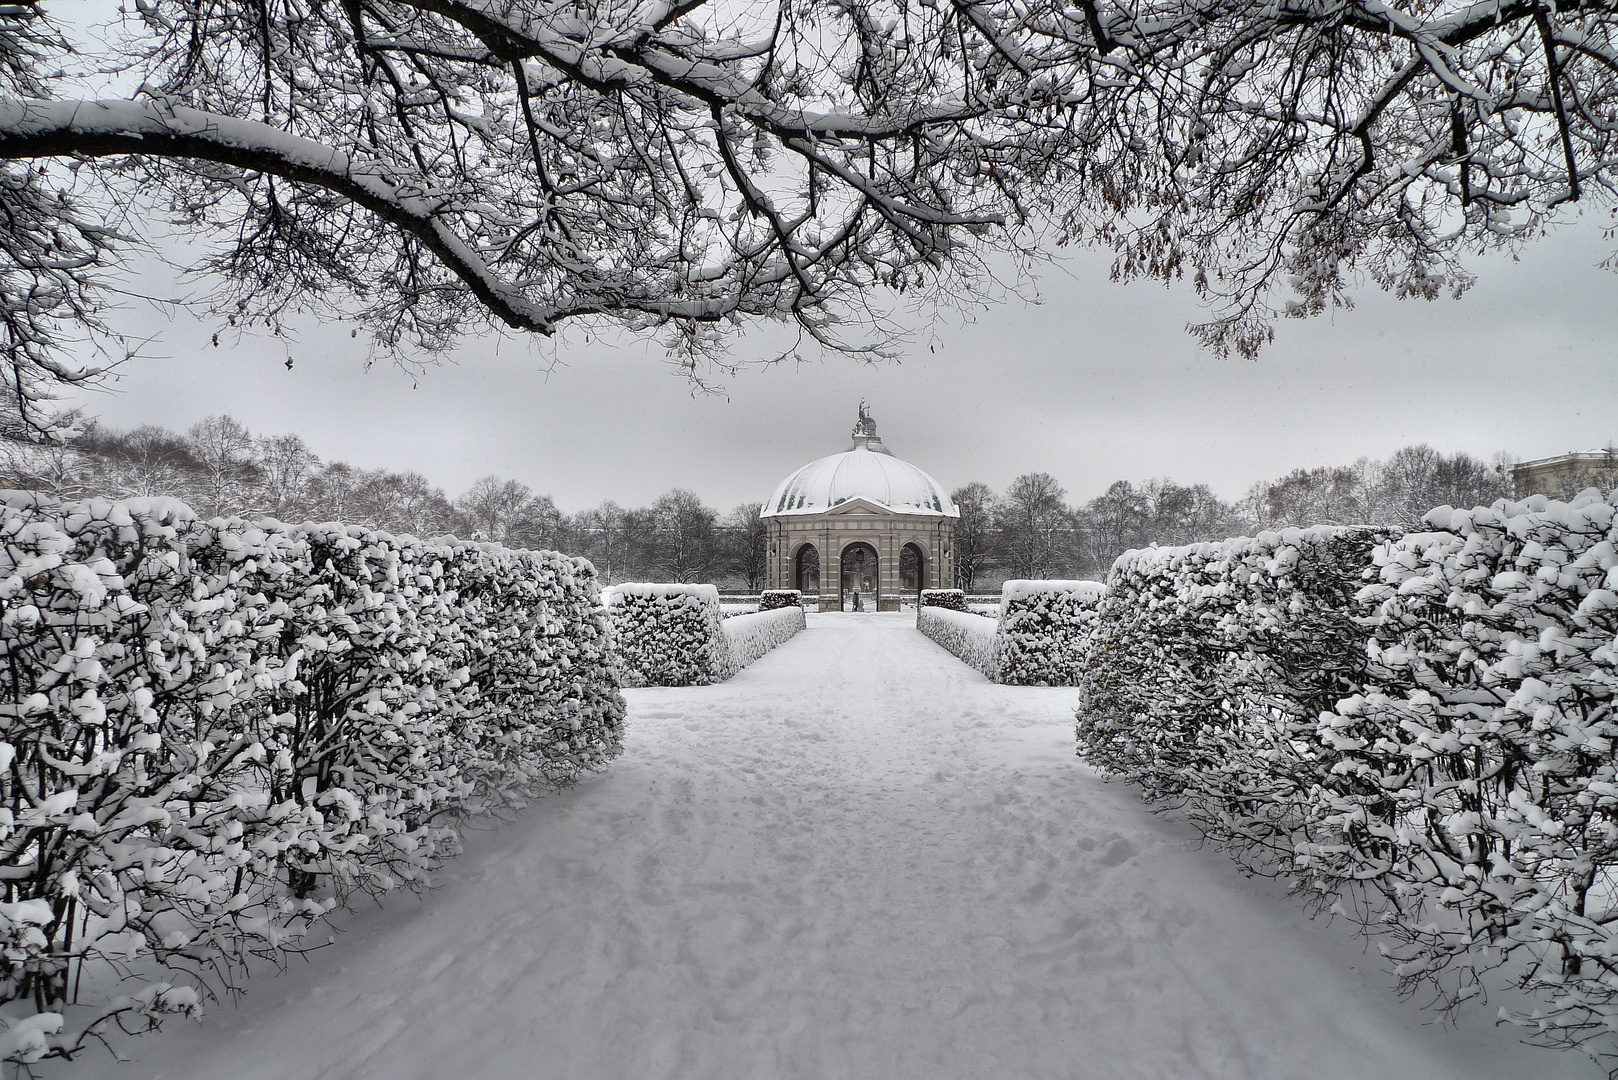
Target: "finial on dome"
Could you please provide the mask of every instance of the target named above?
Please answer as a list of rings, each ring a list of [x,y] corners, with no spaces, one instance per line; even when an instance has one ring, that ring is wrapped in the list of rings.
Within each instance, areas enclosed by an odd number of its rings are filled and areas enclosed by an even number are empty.
[[[884,447],[877,433],[876,421],[871,416],[866,402],[862,398],[859,408],[858,419],[852,433],[853,445],[850,449],[864,449],[892,456],[891,452]]]

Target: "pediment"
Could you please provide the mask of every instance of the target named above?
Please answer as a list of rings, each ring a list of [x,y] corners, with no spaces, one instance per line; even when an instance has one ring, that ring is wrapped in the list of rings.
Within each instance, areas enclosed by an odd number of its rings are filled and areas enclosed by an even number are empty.
[[[860,497],[854,497],[826,510],[827,515],[842,516],[894,516],[894,512],[888,508]]]

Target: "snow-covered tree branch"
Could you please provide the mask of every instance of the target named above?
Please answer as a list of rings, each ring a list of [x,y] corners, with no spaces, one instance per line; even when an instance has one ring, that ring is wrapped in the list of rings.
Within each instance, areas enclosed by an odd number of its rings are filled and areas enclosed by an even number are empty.
[[[688,369],[722,349],[726,328],[748,317],[790,320],[835,349],[882,350],[882,288],[949,302],[980,292],[989,249],[1032,255],[1043,242],[1110,245],[1117,277],[1191,278],[1215,311],[1196,331],[1213,348],[1253,354],[1269,337],[1271,319],[1344,305],[1358,275],[1405,296],[1430,297],[1469,285],[1461,253],[1527,239],[1571,199],[1611,202],[1616,50],[1614,3],[1297,0],[1258,6],[1203,0],[991,0],[730,0],[138,0],[104,55],[73,58],[38,4],[13,4],[0,11],[0,145],[6,342],[20,399],[55,381],[89,376],[65,361],[62,325],[102,329],[105,276],[122,255],[124,234],[105,223],[151,201],[214,243],[198,262],[230,283],[223,311],[245,323],[308,307],[358,320],[384,347],[441,350],[486,322],[547,334],[571,318],[666,330]],[[86,64],[134,90],[122,99],[82,100]]]

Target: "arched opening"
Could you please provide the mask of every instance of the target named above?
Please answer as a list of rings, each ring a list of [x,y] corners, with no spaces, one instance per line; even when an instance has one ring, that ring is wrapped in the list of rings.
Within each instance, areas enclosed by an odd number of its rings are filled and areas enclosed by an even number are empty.
[[[899,571],[901,586],[904,593],[915,596],[922,590],[929,587],[927,577],[926,557],[924,552],[916,543],[906,543],[901,550],[899,562]]]
[[[878,611],[877,564],[877,553],[870,544],[857,542],[846,547],[840,556],[841,572],[841,611]]]
[[[818,551],[813,544],[806,543],[798,551],[794,560],[793,585],[802,592],[805,597],[818,596],[820,587],[820,561]]]

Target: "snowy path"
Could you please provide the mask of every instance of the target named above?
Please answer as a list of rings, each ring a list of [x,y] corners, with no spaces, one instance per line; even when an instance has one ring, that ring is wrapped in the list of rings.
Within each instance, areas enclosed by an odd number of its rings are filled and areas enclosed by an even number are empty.
[[[1481,1009],[1452,1030],[1392,995],[1380,965],[1344,928],[1309,924],[1272,884],[1244,881],[1220,854],[1193,848],[1184,830],[1145,814],[1127,789],[1103,784],[1072,756],[1071,691],[996,687],[918,634],[910,616],[823,616],[797,638],[721,687],[631,691],[628,751],[608,773],[536,806],[515,827],[477,839],[422,902],[406,897],[352,919],[338,944],[279,977],[259,977],[241,1009],[215,1005],[205,1022],[122,1044],[137,1060],[121,1069],[96,1056],[62,1075],[252,1080],[329,1078],[521,1080],[1095,1078],[1413,1078],[1598,1077],[1583,1058],[1522,1047]]]

